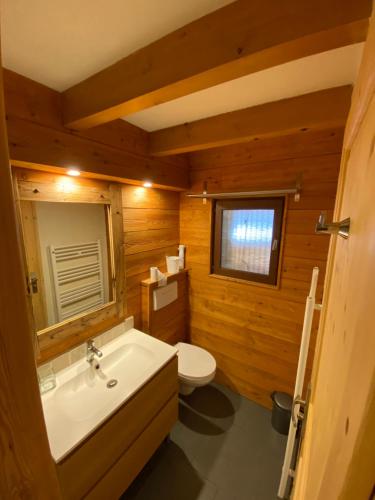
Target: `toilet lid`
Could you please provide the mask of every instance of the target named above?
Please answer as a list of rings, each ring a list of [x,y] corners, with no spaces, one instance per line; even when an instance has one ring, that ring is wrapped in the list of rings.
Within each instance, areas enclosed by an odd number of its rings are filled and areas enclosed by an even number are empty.
[[[207,351],[197,346],[179,342],[175,347],[178,349],[178,373],[184,377],[191,378],[200,378],[205,377],[215,372],[216,368],[216,362],[214,357]]]

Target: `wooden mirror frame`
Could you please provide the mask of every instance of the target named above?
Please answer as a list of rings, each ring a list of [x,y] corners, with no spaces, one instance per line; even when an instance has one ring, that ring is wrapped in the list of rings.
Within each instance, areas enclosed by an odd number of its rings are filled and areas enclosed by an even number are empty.
[[[77,177],[73,178],[65,175],[25,168],[13,168],[13,181],[18,214],[22,226],[21,201],[38,201],[103,204],[109,207],[108,223],[110,228],[109,234],[112,239],[110,255],[114,296],[112,301],[90,312],[80,314],[39,331],[34,330],[37,340],[37,348],[36,357],[37,363],[41,364],[73,348],[90,338],[97,335],[123,321],[125,316],[124,293],[124,253],[122,208],[121,185],[115,183],[84,177]],[[22,244],[24,259],[27,265],[25,245]],[[21,239],[24,244],[24,235],[20,234]]]

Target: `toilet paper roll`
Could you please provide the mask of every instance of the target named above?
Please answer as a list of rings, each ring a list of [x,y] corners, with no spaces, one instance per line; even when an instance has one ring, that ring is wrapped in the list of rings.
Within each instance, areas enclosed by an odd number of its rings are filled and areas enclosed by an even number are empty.
[[[156,267],[150,267],[150,279],[153,281],[157,281],[158,279],[158,268]]]
[[[166,258],[167,272],[171,274],[173,274],[178,273],[179,269],[179,257],[175,256],[167,256]]]
[[[179,270],[184,269],[185,265],[185,245],[180,244],[178,248],[179,254]]]

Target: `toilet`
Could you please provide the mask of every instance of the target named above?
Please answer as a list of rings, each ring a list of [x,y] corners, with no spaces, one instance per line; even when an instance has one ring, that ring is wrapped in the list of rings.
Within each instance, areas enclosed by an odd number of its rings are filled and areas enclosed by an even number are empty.
[[[178,350],[178,374],[180,385],[179,392],[183,395],[188,395],[192,393],[196,387],[200,387],[206,385],[212,381],[216,372],[216,362],[214,357],[206,350],[197,346],[180,342],[175,345]]]

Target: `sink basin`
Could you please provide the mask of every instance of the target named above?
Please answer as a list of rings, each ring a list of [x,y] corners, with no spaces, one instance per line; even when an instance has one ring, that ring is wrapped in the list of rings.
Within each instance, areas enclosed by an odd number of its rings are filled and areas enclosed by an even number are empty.
[[[135,343],[129,343],[120,347],[100,361],[100,365],[102,371],[112,377],[120,377],[131,380],[138,376],[146,370],[155,359],[154,353],[148,348]]]
[[[130,392],[137,382],[154,361],[154,356],[152,351],[135,343],[130,343],[120,347],[103,358],[100,363],[100,368],[96,369],[87,363],[87,369],[77,375],[61,385],[55,392],[56,403],[60,411],[64,412],[69,419],[76,421],[89,420],[96,415],[100,414],[103,408],[107,408],[110,403],[118,397],[118,393]],[[116,381],[115,386],[107,385],[109,381]]]
[[[42,395],[43,408],[51,452],[56,462],[60,461],[133,395],[165,365],[177,352],[175,348],[137,330],[132,328],[102,348],[103,357],[99,360],[99,368],[89,365],[85,358],[72,365],[56,374],[56,388]]]

